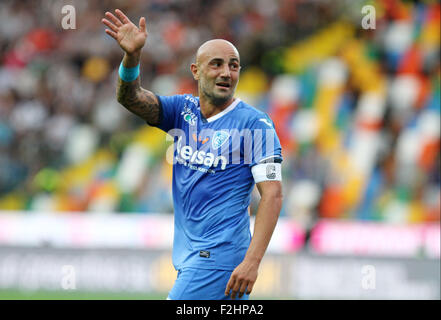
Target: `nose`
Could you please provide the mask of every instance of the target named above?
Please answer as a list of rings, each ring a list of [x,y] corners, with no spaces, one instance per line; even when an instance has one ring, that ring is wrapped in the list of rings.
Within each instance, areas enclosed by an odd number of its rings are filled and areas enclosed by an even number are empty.
[[[223,78],[230,78],[231,75],[229,66],[227,65],[229,64],[224,64],[222,68],[220,76]]]

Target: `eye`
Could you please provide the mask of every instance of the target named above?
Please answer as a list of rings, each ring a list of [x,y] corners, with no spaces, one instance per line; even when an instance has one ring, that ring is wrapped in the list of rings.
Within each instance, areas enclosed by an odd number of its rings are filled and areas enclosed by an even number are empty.
[[[214,67],[221,67],[222,63],[223,62],[218,61],[215,61],[211,62],[211,65]]]
[[[230,68],[235,71],[239,69],[239,65],[236,63],[232,63],[231,65],[230,63]]]

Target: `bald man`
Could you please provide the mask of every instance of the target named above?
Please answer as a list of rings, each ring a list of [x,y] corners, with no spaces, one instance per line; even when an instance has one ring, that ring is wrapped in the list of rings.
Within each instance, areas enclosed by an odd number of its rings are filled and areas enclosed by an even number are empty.
[[[126,108],[146,121],[149,125],[159,128],[174,137],[173,182],[174,224],[173,265],[179,273],[167,299],[199,300],[248,299],[257,278],[259,266],[275,228],[282,205],[281,166],[282,159],[280,143],[271,120],[266,114],[257,110],[234,96],[240,73],[240,58],[238,50],[230,42],[220,39],[210,40],[201,45],[190,68],[193,76],[198,84],[198,98],[191,95],[158,96],[140,86],[139,68],[141,51],[147,39],[146,23],[145,18],[141,18],[138,26],[132,23],[122,11],[116,9],[114,14],[107,12],[102,22],[109,28],[104,31],[116,40],[125,53],[119,72],[117,99]],[[256,185],[261,196],[254,225],[254,232],[251,237],[248,209],[253,187]]]

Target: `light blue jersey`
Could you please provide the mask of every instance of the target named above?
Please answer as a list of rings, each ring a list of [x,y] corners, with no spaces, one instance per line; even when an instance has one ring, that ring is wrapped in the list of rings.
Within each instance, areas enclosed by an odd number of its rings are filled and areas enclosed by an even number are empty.
[[[169,97],[158,96],[162,110],[158,127],[174,137],[175,145],[173,171],[174,230],[173,263],[176,270],[187,268],[214,269],[232,271],[242,262],[251,240],[248,209],[252,190],[255,184],[251,170],[252,166],[267,160],[278,162],[282,160],[280,143],[274,129],[274,124],[266,114],[237,99],[228,107],[220,113],[207,119],[202,116],[198,98],[191,95],[177,95]],[[269,178],[273,172],[267,172]]]

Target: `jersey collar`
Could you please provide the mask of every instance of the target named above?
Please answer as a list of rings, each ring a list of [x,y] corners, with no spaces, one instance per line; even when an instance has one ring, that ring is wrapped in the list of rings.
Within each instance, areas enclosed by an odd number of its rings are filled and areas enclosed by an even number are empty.
[[[206,119],[205,120],[209,123],[214,121],[222,117],[226,114],[234,109],[241,101],[239,98],[235,98],[235,100],[225,109],[219,113],[213,116]]]

